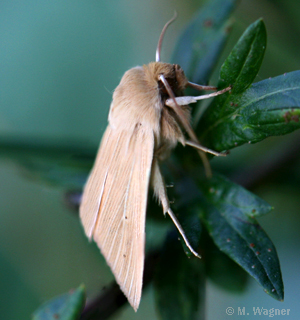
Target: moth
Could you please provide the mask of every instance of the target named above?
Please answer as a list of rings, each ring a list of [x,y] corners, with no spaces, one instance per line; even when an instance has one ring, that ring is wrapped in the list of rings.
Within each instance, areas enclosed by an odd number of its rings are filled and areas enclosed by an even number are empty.
[[[159,38],[156,54],[156,61],[146,65],[134,67],[126,72],[114,92],[108,119],[108,125],[103,136],[94,165],[84,189],[80,210],[81,221],[88,238],[96,242],[112,271],[117,282],[136,312],[141,298],[144,263],[145,233],[145,224],[148,190],[151,185],[155,194],[162,206],[164,214],[168,214],[173,221],[188,247],[195,256],[200,257],[196,251],[192,248],[179,222],[170,207],[165,185],[159,165],[161,161],[168,157],[171,151],[179,142],[184,146],[188,145],[197,148],[209,173],[209,166],[204,151],[217,156],[224,156],[227,152],[219,153],[201,146],[190,124],[190,109],[188,104],[226,92],[230,87],[213,93],[196,97],[188,97],[183,95],[184,89],[189,86],[201,90],[216,90],[216,87],[202,86],[189,82],[180,66],[176,64],[164,63],[160,61],[160,54],[163,37],[168,26],[176,18],[176,14],[164,27]]]

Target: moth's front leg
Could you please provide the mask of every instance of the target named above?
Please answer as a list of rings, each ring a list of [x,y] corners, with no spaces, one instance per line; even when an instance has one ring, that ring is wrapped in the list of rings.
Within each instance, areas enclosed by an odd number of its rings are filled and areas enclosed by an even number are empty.
[[[177,97],[173,98],[173,97],[170,98],[165,101],[165,104],[170,107],[174,107],[175,106],[175,102],[178,106],[188,105],[192,103],[196,103],[197,101],[206,99],[217,96],[231,90],[233,88],[230,86],[226,88],[212,93],[199,96],[185,96]],[[202,87],[203,90],[206,87]],[[211,88],[213,87],[209,87],[207,88]]]

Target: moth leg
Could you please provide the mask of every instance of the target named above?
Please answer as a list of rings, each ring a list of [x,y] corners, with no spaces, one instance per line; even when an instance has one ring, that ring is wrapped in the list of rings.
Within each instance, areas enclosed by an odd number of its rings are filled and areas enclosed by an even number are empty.
[[[165,103],[166,105],[170,107],[174,107],[175,105],[175,101],[178,106],[188,105],[192,103],[196,103],[197,101],[206,99],[217,96],[231,90],[231,86],[230,86],[226,88],[225,89],[208,94],[203,95],[199,96],[190,96],[172,97],[166,100]],[[205,90],[213,90],[211,89],[204,89],[206,87],[199,86],[202,87],[204,91]],[[207,87],[210,88],[214,88],[212,87]]]
[[[170,207],[168,210],[168,213],[170,217],[175,225],[177,229],[181,235],[186,245],[193,254],[194,255],[199,258],[201,258],[201,256],[193,249],[188,240],[183,229],[175,215],[171,209]]]
[[[229,153],[229,151],[222,152],[218,152],[205,147],[199,144],[189,140],[188,140],[184,142],[186,143],[185,144],[195,148],[204,152],[212,154],[216,156],[227,156]]]
[[[163,208],[163,212],[165,216],[168,211],[169,207],[169,198],[168,200],[165,184],[162,176],[160,170],[158,163],[158,160],[154,158],[152,166],[152,172],[151,181],[154,191],[155,196],[158,198]]]
[[[226,88],[219,91],[217,91],[217,87],[213,86],[207,86],[201,85],[188,81],[187,86],[188,86],[195,89],[199,91],[206,90],[211,90],[219,92],[219,94],[220,94],[227,91],[231,90],[231,88],[233,87],[229,86]]]
[[[204,90],[211,90],[216,91],[217,89],[217,87],[213,86],[207,86],[201,85],[188,81],[187,86],[188,86],[195,89],[199,91]]]
[[[164,215],[168,214],[172,220],[183,239],[186,245],[189,249],[196,257],[201,258],[201,256],[194,250],[190,244],[180,223],[171,209],[169,205],[169,200],[167,196],[165,184],[159,168],[158,161],[154,159],[152,167],[152,182],[154,190],[155,195],[158,197],[162,205],[163,209]]]

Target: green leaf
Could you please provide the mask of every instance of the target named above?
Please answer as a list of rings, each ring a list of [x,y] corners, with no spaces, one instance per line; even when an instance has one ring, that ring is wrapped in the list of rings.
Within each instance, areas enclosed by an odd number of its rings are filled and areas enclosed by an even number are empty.
[[[208,114],[202,120],[202,125],[207,127],[200,138],[204,145],[219,150],[231,149],[236,146],[246,143],[256,143],[270,136],[284,135],[300,128],[299,115],[300,117],[300,71],[295,71],[271,79],[267,79],[254,84],[242,94],[234,95],[230,95],[220,110],[218,119],[214,113]]]
[[[47,302],[42,305],[39,309],[34,312],[32,320],[51,320],[55,319],[64,320],[75,320],[79,319],[82,310],[85,304],[85,290],[83,284],[75,290],[69,292],[58,297],[54,298]]]
[[[174,232],[169,233],[158,263],[154,279],[155,297],[158,311],[161,319],[166,320],[172,319],[173,320],[199,320],[204,319],[204,288],[205,284],[201,267],[201,261],[196,258],[187,259],[178,240],[178,236],[174,229]]]
[[[249,26],[239,40],[221,68],[219,84],[218,87],[221,89],[232,85],[232,90],[215,98],[213,102],[210,106],[204,113],[203,116],[197,126],[196,130],[201,142],[208,146],[211,142],[208,136],[211,135],[211,131],[217,124],[222,123],[224,119],[241,105],[241,104],[231,101],[234,99],[251,85],[258,72],[262,62],[266,46],[266,31],[265,26],[262,20],[257,20],[256,22]],[[224,140],[224,134],[222,133],[213,139],[216,141]],[[222,146],[219,143],[218,147],[214,145],[209,145],[211,147],[217,149]]]
[[[199,186],[203,194],[200,200],[202,204],[201,218],[216,245],[250,274],[264,289],[269,294],[274,298],[279,300],[283,300],[283,285],[278,257],[276,250],[272,242],[258,223],[255,217],[263,215],[269,212],[271,208],[266,202],[239,186],[229,181],[221,176],[215,174],[209,181],[200,181]]]
[[[237,94],[243,92],[251,85],[259,70],[263,59],[266,47],[267,37],[265,25],[263,21],[259,19],[248,27],[233,49],[221,68],[220,75],[219,87],[224,88],[230,85],[232,86],[232,94]]]
[[[201,84],[206,84],[212,72],[218,58],[223,48],[228,35],[229,26],[228,23],[228,19],[235,7],[237,0],[216,0],[214,1],[210,1],[204,6],[201,9],[194,19],[190,22],[179,39],[172,59],[173,62],[180,65],[183,69],[188,79],[193,82]]]

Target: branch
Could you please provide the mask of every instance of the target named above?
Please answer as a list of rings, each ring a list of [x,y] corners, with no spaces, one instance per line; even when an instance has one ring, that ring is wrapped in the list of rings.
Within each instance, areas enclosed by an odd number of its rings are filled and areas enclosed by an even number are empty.
[[[80,320],[103,320],[107,319],[124,305],[128,303],[127,299],[124,295],[119,286],[115,281],[109,287],[91,302],[87,304],[81,315]],[[145,265],[143,283],[143,291],[151,282],[153,277],[155,266],[159,256],[159,251],[153,251],[148,254],[145,260]]]

